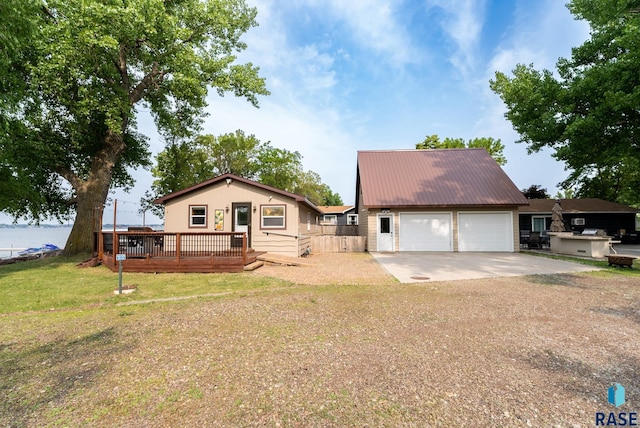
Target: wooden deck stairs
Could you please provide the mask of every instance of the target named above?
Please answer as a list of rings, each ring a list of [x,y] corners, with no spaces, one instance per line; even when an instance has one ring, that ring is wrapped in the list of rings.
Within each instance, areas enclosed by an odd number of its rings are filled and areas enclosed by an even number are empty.
[[[306,259],[300,258],[291,257],[278,254],[267,253],[257,256],[257,260],[265,263],[281,265],[288,266],[313,266],[313,264],[306,261]]]
[[[252,271],[264,265],[264,261],[258,260],[255,261],[244,266],[244,271]]]

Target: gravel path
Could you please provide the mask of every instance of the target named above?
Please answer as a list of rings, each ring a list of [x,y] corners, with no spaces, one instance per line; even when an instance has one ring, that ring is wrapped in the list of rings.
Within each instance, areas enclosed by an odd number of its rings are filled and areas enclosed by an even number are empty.
[[[313,254],[308,258],[303,260],[305,266],[295,266],[265,265],[256,270],[255,274],[278,278],[298,284],[321,285],[351,285],[355,284],[378,285],[395,285],[398,281],[392,276],[368,253],[320,253]]]

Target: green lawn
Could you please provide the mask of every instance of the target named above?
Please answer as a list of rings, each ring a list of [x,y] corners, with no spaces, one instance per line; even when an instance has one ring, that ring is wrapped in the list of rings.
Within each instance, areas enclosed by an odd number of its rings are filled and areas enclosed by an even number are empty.
[[[169,274],[123,273],[123,285],[135,285],[138,291],[127,295],[115,295],[114,290],[118,289],[118,274],[102,266],[81,268],[76,265],[82,260],[78,258],[53,257],[10,265],[0,266],[0,288],[2,295],[0,302],[0,314],[35,311],[45,311],[100,306],[112,306],[120,302],[189,297],[194,296],[212,297],[226,293],[240,294],[257,290],[291,285],[284,281],[245,273],[235,274]],[[635,269],[608,266],[606,261],[589,260],[555,255],[543,255],[531,253],[538,256],[577,262],[601,268],[607,272],[630,276],[640,276],[638,259],[634,263]]]
[[[0,314],[33,311],[42,311],[78,308],[99,305],[112,305],[125,301],[159,299],[179,297],[214,295],[222,293],[240,293],[272,287],[280,287],[287,284],[283,281],[245,274],[165,274],[123,273],[123,285],[136,285],[137,291],[128,295],[114,295],[114,290],[118,289],[118,274],[102,266],[81,268],[76,266],[81,260],[77,258],[54,257],[10,265],[0,266],[0,288],[2,295],[0,302]]]

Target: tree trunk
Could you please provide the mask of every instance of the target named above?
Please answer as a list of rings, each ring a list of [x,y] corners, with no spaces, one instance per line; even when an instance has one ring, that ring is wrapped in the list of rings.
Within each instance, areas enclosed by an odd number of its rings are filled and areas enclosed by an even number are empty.
[[[110,179],[104,183],[94,182],[92,186],[88,183],[84,186],[86,190],[77,192],[77,198],[76,217],[70,234],[64,249],[64,255],[73,255],[87,253],[92,253],[94,250],[94,232],[99,232],[101,228],[100,215],[109,189]],[[106,185],[107,192],[98,190]]]
[[[104,138],[103,147],[94,158],[88,179],[84,181],[76,181],[74,185],[77,199],[76,216],[72,229],[64,249],[64,255],[72,255],[90,253],[94,252],[94,232],[101,230],[100,214],[105,203],[111,184],[113,169],[125,147],[122,136],[108,131]]]

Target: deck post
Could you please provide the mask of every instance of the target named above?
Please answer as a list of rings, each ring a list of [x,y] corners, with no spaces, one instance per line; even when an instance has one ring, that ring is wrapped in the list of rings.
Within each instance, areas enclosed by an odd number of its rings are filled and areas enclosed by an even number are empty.
[[[113,240],[111,260],[114,268],[115,270],[116,264],[116,255],[120,253],[119,244],[119,237],[114,226],[113,235]]]
[[[181,235],[180,233],[176,233],[176,262],[179,266],[180,262],[181,242]]]
[[[104,256],[104,237],[101,229],[98,233],[98,260],[103,260]]]
[[[247,262],[247,234],[243,232],[242,250],[243,266],[246,266]]]

